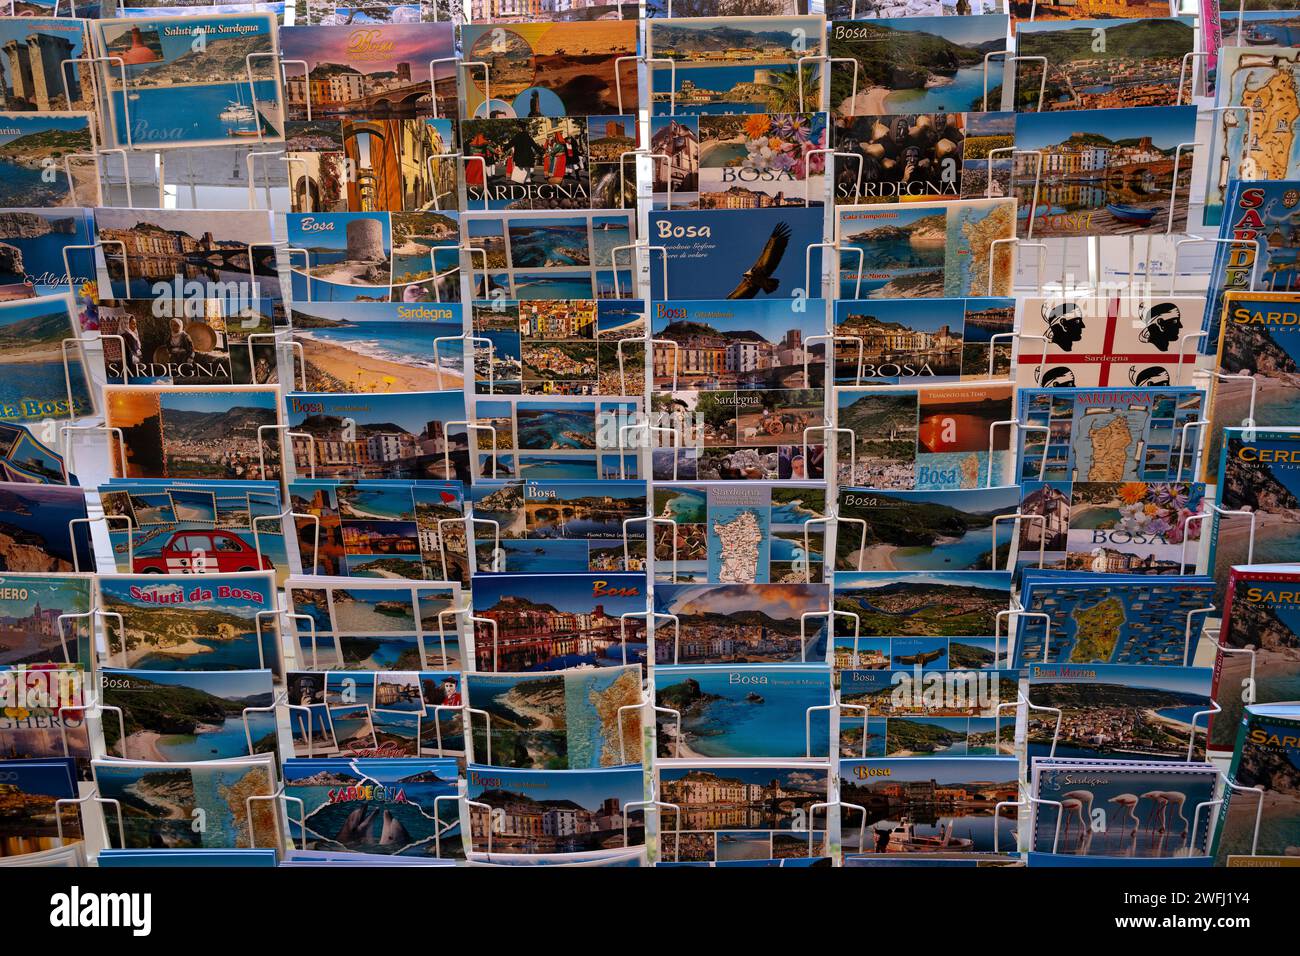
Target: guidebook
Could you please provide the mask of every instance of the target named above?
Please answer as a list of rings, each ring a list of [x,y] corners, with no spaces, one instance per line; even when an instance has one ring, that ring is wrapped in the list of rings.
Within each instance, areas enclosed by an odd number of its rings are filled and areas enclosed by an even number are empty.
[[[672,615],[676,620],[656,621],[654,651],[656,664],[746,664],[816,663],[826,659],[827,617],[830,606],[828,585],[823,583],[767,584],[656,584],[653,593],[655,615]]]
[[[1294,856],[1300,841],[1300,797],[1296,785],[1296,769],[1300,760],[1300,708],[1295,704],[1257,704],[1246,707],[1239,728],[1229,778],[1240,788],[1258,788],[1261,792],[1234,790],[1225,795],[1215,833],[1213,854],[1219,862],[1234,854]]]

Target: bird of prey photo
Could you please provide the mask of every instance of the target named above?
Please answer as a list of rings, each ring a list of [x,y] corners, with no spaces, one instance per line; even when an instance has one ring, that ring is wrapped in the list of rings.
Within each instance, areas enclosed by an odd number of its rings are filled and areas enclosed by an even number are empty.
[[[779,266],[790,239],[792,229],[784,222],[778,222],[753,265],[743,274],[741,282],[726,298],[731,299],[746,299],[755,298],[760,290],[769,295],[779,287],[779,280],[772,277]]]

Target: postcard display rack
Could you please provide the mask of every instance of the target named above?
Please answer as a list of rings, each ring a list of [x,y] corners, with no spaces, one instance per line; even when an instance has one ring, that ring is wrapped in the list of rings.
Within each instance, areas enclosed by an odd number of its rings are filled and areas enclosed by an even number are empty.
[[[1296,858],[1300,614],[1300,276],[1299,13],[1115,3],[1115,18],[1082,20],[1075,5],[978,3],[892,17],[892,4],[775,2],[747,16],[681,18],[659,3],[317,5],[315,1],[165,8],[144,1],[0,18],[0,469],[0,741],[7,784],[0,865],[983,866],[1270,865]]]

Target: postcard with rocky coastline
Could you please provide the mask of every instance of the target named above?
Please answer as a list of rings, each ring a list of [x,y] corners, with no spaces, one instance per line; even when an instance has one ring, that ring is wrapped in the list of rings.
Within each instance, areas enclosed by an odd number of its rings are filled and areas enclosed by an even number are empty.
[[[1300,636],[1300,569],[1282,565],[1250,565],[1231,568],[1215,665],[1214,692],[1222,711],[1210,718],[1209,749],[1214,752],[1231,752],[1242,717],[1246,686],[1251,686],[1251,703],[1269,704],[1300,699]],[[1239,652],[1250,646],[1251,653]]]
[[[116,849],[129,848],[282,848],[287,837],[281,833],[280,814],[275,810],[276,777],[275,756],[269,753],[254,757],[175,763],[99,758],[91,762],[95,785],[101,797],[119,802],[122,810],[122,829],[113,815],[107,828],[109,845]],[[195,819],[203,819],[203,827],[195,826]]]
[[[788,665],[775,666],[660,666],[655,671],[655,700],[657,725],[658,759],[701,759],[826,757],[829,744],[829,724],[826,712],[812,709],[826,708],[832,699],[830,667],[824,664]]]
[[[473,465],[473,479],[503,479],[585,481],[645,478],[639,474],[634,426],[644,422],[641,399],[592,399],[579,396],[563,396],[529,398],[513,396],[486,397],[481,394],[473,398],[473,419],[480,427],[475,429],[477,458]]]
[[[678,622],[656,625],[654,655],[657,664],[791,664],[820,662],[826,659],[827,637],[826,617],[830,608],[830,587],[824,583],[771,583],[763,584],[656,584],[654,591],[654,610],[659,614],[673,614]]]
[[[460,623],[453,609],[463,607],[459,583],[379,579],[362,581],[350,578],[295,576],[288,580],[286,590],[299,647],[298,660],[308,662],[312,669],[327,668],[349,671],[406,671],[461,670],[463,666]],[[355,704],[354,698],[331,702]]]
[[[84,162],[64,162],[70,154],[93,154],[95,147],[92,114],[77,112],[0,112],[0,209],[19,207],[72,207],[95,206],[102,201],[97,164]]]
[[[1018,476],[1023,479],[1094,482],[1139,480],[1144,481],[1193,480],[1198,473],[1196,436],[1186,434],[1190,425],[1204,417],[1205,391],[1189,387],[1149,388],[1022,388],[1018,390]]]
[[[1021,319],[1022,340],[1017,360],[1016,381],[1021,388],[1155,387],[1204,384],[1193,379],[1197,349],[1182,347],[1183,340],[1195,335],[1201,327],[1205,297],[1154,295],[1143,297],[1129,295],[1089,296],[1072,299],[1027,297],[1024,301]]]
[[[486,66],[465,66],[460,115],[462,119],[494,118],[628,115],[639,101],[637,65],[630,60],[638,53],[637,20],[604,19],[600,20],[543,23],[467,24],[460,31],[465,63],[486,63]]]
[[[165,148],[282,142],[284,134],[283,93],[279,68],[275,66],[276,26],[274,14],[253,12],[191,16],[141,17],[91,21],[90,30],[100,56],[121,58],[98,68],[106,115],[105,124],[106,145],[119,148]],[[187,107],[181,112],[176,109],[177,97],[182,97]]]
[[[1016,235],[1016,199],[964,199],[945,203],[910,203],[887,205],[843,205],[836,208],[836,235],[840,248],[840,298],[849,299],[961,297],[968,296],[1011,296],[1015,269],[1015,256],[1011,241]]]
[[[66,265],[63,251],[70,246],[88,246],[92,245],[93,213],[88,209],[52,209],[28,207],[0,209],[0,291],[16,297],[27,297],[23,293],[45,296],[61,292],[77,293],[79,306],[87,293],[97,293],[93,249],[74,249],[68,252]]]
[[[19,857],[65,846],[70,842],[80,842],[83,837],[82,824],[79,806],[75,804],[57,807],[56,800],[75,801],[78,795],[77,773],[74,758],[59,758],[0,760],[0,772],[4,773],[9,792],[8,801],[9,809],[0,821],[0,857]]]
[[[59,294],[29,299],[0,302],[0,365],[4,370],[0,392],[0,422],[38,422],[60,419],[74,420],[95,414],[96,406],[85,355],[79,340],[80,331],[71,295]]]
[[[24,482],[0,482],[0,571],[62,574],[92,570],[96,564],[87,521],[86,494],[81,487]],[[80,518],[78,525],[70,523]]]
[[[457,762],[452,758],[398,759],[377,758],[308,760],[291,758],[284,761],[285,795],[304,801],[306,830],[295,820],[289,823],[289,835],[295,847],[305,844],[308,850],[329,850],[345,856],[354,853],[407,858],[458,858],[464,856],[456,802]]]
[[[1028,668],[1028,698],[1035,706],[1055,708],[1062,712],[1058,731],[1056,716],[1031,710],[1027,734],[1029,759],[1049,756],[1115,760],[1204,761],[1208,717],[1214,708],[1211,697],[1213,668],[1174,666],[1155,667],[1139,664],[1030,664]]]
[[[1240,788],[1262,788],[1263,796],[1247,791],[1230,793],[1221,808],[1212,853],[1220,863],[1233,854],[1290,856],[1300,841],[1300,796],[1296,784],[1296,771],[1300,764],[1300,705],[1279,703],[1246,706],[1238,732],[1229,776]]]
[[[958,671],[979,670],[995,670],[1010,666],[1010,649],[1000,635],[947,637],[933,636],[846,636],[843,632],[850,628],[843,626],[833,640],[831,660],[835,685],[839,687],[843,676],[848,671],[904,671],[910,673],[918,666]],[[878,746],[881,741],[872,734],[872,728],[868,727],[868,745]],[[842,726],[853,714],[843,714]]]

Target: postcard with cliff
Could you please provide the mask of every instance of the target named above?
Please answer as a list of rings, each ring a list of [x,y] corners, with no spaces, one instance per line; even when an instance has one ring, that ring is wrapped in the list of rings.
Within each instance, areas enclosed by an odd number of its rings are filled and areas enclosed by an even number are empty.
[[[80,334],[73,314],[71,296],[64,294],[0,303],[0,367],[4,373],[0,378],[0,421],[37,423],[55,419],[75,419],[94,414],[96,407],[85,358],[79,341],[69,348],[64,343]]]
[[[90,294],[96,294],[94,249],[82,248],[69,251],[65,265],[64,252],[68,246],[89,247],[92,243],[93,217],[89,209],[27,207],[0,209],[0,300],[71,291],[77,295],[79,319]]]
[[[90,25],[100,55],[121,58],[101,66],[100,77],[108,106],[105,127],[106,145],[121,148],[148,148],[281,142],[284,136],[283,93],[275,52],[275,16],[262,13],[99,20]],[[185,103],[183,111],[176,108],[178,100]]]
[[[97,206],[101,201],[98,167],[95,163],[80,161],[64,163],[68,154],[85,154],[94,152],[93,122],[90,113],[56,112],[0,112],[0,208],[23,207]]]
[[[94,555],[88,531],[85,493],[81,488],[20,482],[0,482],[0,571],[65,573],[95,568]],[[78,525],[69,524],[75,519],[81,519]]]
[[[474,479],[585,480],[633,479],[639,477],[635,450],[628,447],[626,427],[637,422],[642,403],[640,399],[596,401],[577,396],[555,395],[547,398],[477,397],[474,401],[473,420],[495,429],[495,455],[492,434],[485,429],[477,429],[477,457],[473,467]]]

